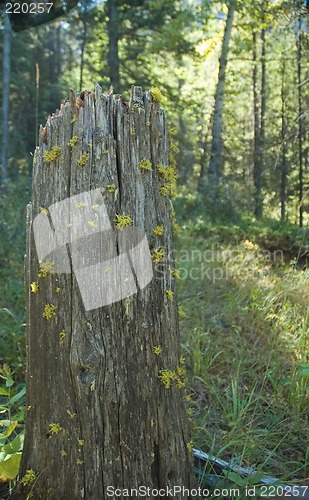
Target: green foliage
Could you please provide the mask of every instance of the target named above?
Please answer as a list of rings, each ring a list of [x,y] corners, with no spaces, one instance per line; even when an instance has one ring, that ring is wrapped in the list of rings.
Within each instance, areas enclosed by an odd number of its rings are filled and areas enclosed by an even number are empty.
[[[25,385],[19,384],[15,387],[15,383],[11,371],[7,365],[3,365],[0,371],[0,378],[1,382],[0,389],[0,476],[0,483],[13,480],[18,475],[19,466],[24,438],[24,407]]]

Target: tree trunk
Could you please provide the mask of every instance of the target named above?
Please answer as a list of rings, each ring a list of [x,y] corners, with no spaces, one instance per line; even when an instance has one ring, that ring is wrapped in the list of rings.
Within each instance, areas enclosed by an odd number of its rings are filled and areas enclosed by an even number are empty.
[[[216,89],[214,110],[212,132],[211,152],[209,168],[207,173],[208,179],[202,179],[201,188],[204,193],[206,192],[206,188],[208,184],[207,195],[213,205],[216,205],[218,196],[218,189],[221,172],[222,156],[222,120],[224,100],[225,82],[226,69],[228,57],[229,44],[232,30],[235,7],[234,0],[230,0],[222,46],[219,64],[219,68],[218,81]]]
[[[56,52],[56,27],[55,25],[51,25],[48,34],[48,46],[47,44],[49,59],[49,76],[50,84],[54,86],[57,82],[57,64],[56,59],[58,55]]]
[[[260,176],[260,121],[259,98],[258,88],[257,65],[257,40],[256,31],[253,34],[253,76],[252,74],[253,82],[253,104],[254,126],[254,140],[253,163],[253,171],[254,193],[254,211],[256,212],[259,202],[259,195],[258,188]]]
[[[9,109],[10,87],[10,60],[11,38],[11,30],[8,15],[5,13],[4,18],[3,47],[3,64],[2,62],[3,71],[2,104],[2,144],[1,163],[0,182],[0,186],[6,182],[8,175],[7,167],[9,138]]]
[[[107,0],[108,29],[108,57],[109,75],[111,84],[117,92],[121,92],[120,86],[119,63],[119,56],[118,45],[119,37],[118,28],[119,30],[118,21],[118,13],[117,0]]]
[[[58,75],[57,71],[59,67],[59,63],[58,61],[61,56],[61,50],[59,53],[57,50],[58,29],[57,25],[54,23],[49,26],[47,38],[46,45],[48,56],[49,87],[50,97],[50,105],[55,108],[57,107],[59,101],[58,80],[59,75]]]
[[[286,96],[285,81],[286,69],[285,54],[283,54],[282,61],[282,71],[281,94],[281,148],[282,152],[281,175],[280,197],[281,205],[281,220],[283,223],[286,219],[286,208],[287,186],[287,154],[286,133],[287,129],[286,124]]]
[[[167,165],[169,153],[166,118],[163,109],[138,87],[133,87],[129,105],[119,96],[105,96],[97,85],[96,91],[87,93],[75,103],[73,99],[47,121],[47,145],[41,142],[34,155],[32,202],[28,207],[28,236],[26,268],[27,308],[27,408],[25,440],[17,498],[24,499],[30,492],[33,499],[107,499],[113,488],[136,488],[142,485],[152,488],[195,487],[188,424],[184,401],[184,366],[181,358],[177,306],[173,273],[173,241],[169,199],[160,193],[163,180],[157,169],[158,164]],[[183,499],[194,497],[189,492],[166,493],[165,498]],[[133,219],[133,228],[118,228],[128,222],[127,215]],[[156,226],[163,226],[163,235],[153,233]],[[155,265],[153,278],[151,260]]]
[[[85,51],[87,39],[87,27],[86,20],[85,20],[81,18],[81,20],[83,28],[81,44],[81,52],[80,71],[80,78],[79,87],[81,91],[83,87],[83,74],[85,62]]]
[[[266,49],[265,38],[266,30],[263,28],[261,32],[261,99],[260,122],[259,155],[259,159],[260,163],[259,168],[257,183],[257,204],[255,214],[258,219],[261,219],[263,215],[263,196],[262,191],[263,181],[263,177],[265,150],[265,124],[266,102]],[[264,21],[264,11],[263,13],[263,23]]]
[[[304,201],[303,199],[304,189],[303,185],[304,181],[303,168],[303,114],[302,91],[302,39],[301,26],[301,22],[299,19],[299,31],[297,35],[297,66],[298,88],[298,137],[299,159],[299,226],[303,228],[303,205]]]
[[[59,23],[56,30],[56,51],[57,55],[56,62],[56,66],[57,80],[61,74],[62,70],[62,26],[60,21]]]
[[[257,65],[258,61],[257,54],[257,40],[256,33],[253,34],[253,97],[254,119],[254,143],[253,166],[254,198],[254,214],[257,219],[261,219],[263,215],[263,196],[262,192],[263,180],[264,158],[265,148],[265,124],[266,102],[266,60],[265,27],[261,31],[261,77],[260,98],[259,100],[258,85],[257,83],[258,79]],[[265,15],[262,7],[262,21],[264,24]]]

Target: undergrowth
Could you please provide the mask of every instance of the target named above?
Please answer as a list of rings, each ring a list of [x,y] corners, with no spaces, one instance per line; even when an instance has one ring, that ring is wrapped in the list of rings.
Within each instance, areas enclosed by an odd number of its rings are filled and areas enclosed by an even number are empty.
[[[29,179],[22,172],[17,182],[8,183],[6,193],[0,193],[0,232],[1,236],[0,247],[0,337],[1,341],[0,358],[0,365],[7,364],[15,373],[16,380],[23,380],[25,365],[25,306],[24,283],[24,263],[26,232],[26,205],[29,201]]]
[[[308,307],[309,293],[309,270],[295,265],[295,260],[287,260],[279,244],[297,233],[300,247],[305,248],[307,233],[288,226],[271,233],[270,222],[266,221],[263,233],[260,222],[250,233],[250,224],[246,224],[246,231],[238,226],[187,223],[177,238],[179,261],[178,299],[187,316],[181,319],[182,345],[188,366],[190,402],[188,409],[193,429],[195,447],[238,465],[254,467],[258,470],[279,477],[281,481],[303,481],[309,477],[309,447],[308,443],[309,413],[309,381],[308,377],[309,345]],[[268,237],[278,242],[278,247],[267,251],[264,244]],[[186,258],[180,257],[185,247]]]

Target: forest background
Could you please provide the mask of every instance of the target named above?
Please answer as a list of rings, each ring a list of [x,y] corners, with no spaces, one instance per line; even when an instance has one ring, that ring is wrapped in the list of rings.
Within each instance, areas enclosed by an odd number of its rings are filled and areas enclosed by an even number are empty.
[[[8,409],[22,432],[25,358],[25,329],[23,275],[23,258],[25,251],[25,208],[31,197],[32,154],[38,142],[39,125],[58,108],[62,99],[68,98],[69,90],[93,89],[96,81],[108,92],[110,85],[127,100],[131,84],[159,88],[163,96],[162,105],[166,109],[179,176],[172,197],[178,221],[175,230],[179,280],[178,294],[184,356],[186,360],[188,383],[187,405],[193,431],[193,446],[226,459],[280,476],[282,480],[306,480],[309,475],[308,417],[309,401],[308,251],[309,187],[309,118],[308,9],[301,1],[270,0],[225,2],[206,0],[109,0],[102,2],[82,1],[65,16],[47,24],[16,33],[3,23],[0,43],[3,63],[0,86],[2,105],[1,139],[0,252],[0,360],[2,381],[10,395],[3,394],[2,408]],[[22,395],[11,403],[16,394]]]

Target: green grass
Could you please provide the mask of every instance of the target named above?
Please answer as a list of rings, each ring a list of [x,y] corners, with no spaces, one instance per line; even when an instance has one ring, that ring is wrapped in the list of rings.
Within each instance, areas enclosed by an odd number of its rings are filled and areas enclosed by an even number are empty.
[[[0,366],[7,363],[14,372],[16,381],[23,380],[25,365],[25,303],[24,280],[24,269],[26,214],[26,205],[30,199],[29,192],[29,180],[26,175],[20,174],[19,180],[8,184],[6,194],[0,193],[0,232],[1,236],[0,247],[0,340],[1,344],[0,355]]]
[[[182,342],[188,368],[190,401],[189,408],[193,428],[194,446],[206,452],[210,450],[217,456],[224,459],[231,459],[244,466],[253,466],[267,473],[278,476],[283,480],[301,480],[309,476],[309,448],[308,444],[309,412],[309,379],[299,369],[300,364],[309,362],[309,324],[308,320],[309,286],[309,270],[301,270],[281,258],[275,259],[263,248],[263,230],[253,230],[252,238],[248,230],[242,233],[239,228],[207,225],[210,230],[202,229],[190,222],[177,238],[178,254],[185,248],[188,256],[187,260],[180,258],[178,266],[181,270],[181,277],[178,282],[178,299],[187,316],[181,322]],[[269,222],[267,220],[264,239],[268,237]],[[281,229],[276,238],[285,233]]]

